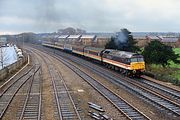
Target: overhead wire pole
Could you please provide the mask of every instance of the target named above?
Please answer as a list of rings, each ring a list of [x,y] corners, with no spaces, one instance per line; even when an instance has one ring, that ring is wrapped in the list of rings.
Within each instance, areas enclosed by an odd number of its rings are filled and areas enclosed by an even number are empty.
[[[58,37],[61,35],[56,35],[58,36],[55,35],[53,39],[53,44],[54,48],[53,46],[54,50],[54,55],[55,53],[55,43],[57,39],[58,41]]]

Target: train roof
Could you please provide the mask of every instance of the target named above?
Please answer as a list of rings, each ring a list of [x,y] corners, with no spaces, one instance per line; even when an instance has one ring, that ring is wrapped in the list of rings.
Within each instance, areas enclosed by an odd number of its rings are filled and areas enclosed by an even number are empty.
[[[114,56],[125,58],[131,58],[135,56],[143,56],[137,53],[129,52],[116,50],[110,49],[106,49],[111,52],[108,53]]]
[[[80,48],[82,49],[86,46],[81,45],[77,46],[78,45],[72,45],[73,48]]]
[[[100,48],[92,47],[86,47],[83,49],[88,50],[89,50],[101,52],[103,49],[104,51],[104,48]]]

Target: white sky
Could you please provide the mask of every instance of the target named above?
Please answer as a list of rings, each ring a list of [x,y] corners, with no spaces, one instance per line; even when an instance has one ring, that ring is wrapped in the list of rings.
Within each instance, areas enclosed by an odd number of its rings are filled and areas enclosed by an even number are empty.
[[[50,32],[55,31],[60,28],[71,27],[78,27],[84,29],[88,31],[97,32],[112,32],[120,30],[122,28],[127,28],[131,31],[139,31],[174,32],[180,32],[180,0],[0,0],[0,34],[10,33],[29,32]]]

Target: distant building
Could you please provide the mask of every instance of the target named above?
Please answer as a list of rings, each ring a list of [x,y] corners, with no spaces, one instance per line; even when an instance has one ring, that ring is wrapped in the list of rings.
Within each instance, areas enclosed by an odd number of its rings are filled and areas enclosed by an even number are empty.
[[[142,37],[143,36],[139,37],[132,37],[136,40],[134,41],[137,41],[137,45],[140,47],[144,47],[145,46],[150,42],[154,40],[157,40],[163,43],[164,44],[168,45],[169,46],[176,47],[180,47],[180,39],[174,36],[148,36]]]
[[[60,35],[58,38],[58,42],[60,43],[64,43],[67,42],[67,39],[69,35]]]
[[[96,35],[82,35],[80,41],[81,41],[83,45],[88,46],[92,46],[93,42],[96,41]]]
[[[180,39],[176,37],[161,37],[161,42],[169,46],[171,46],[175,48],[176,47],[180,47]]]
[[[150,41],[156,40],[160,41],[161,39],[157,36],[146,36],[147,40]]]
[[[6,46],[7,44],[7,38],[5,37],[0,37],[0,46]]]
[[[146,46],[150,41],[148,40],[146,36],[133,36],[133,39],[137,42],[137,46],[142,47]]]
[[[80,39],[81,35],[69,35],[66,39],[65,37],[64,44],[64,49],[68,50],[72,50],[72,45],[76,44]]]
[[[95,40],[94,41],[92,46],[97,47],[104,48],[107,43],[111,40],[111,37],[109,36],[97,36]]]
[[[73,44],[77,44],[79,42],[80,38],[82,35],[71,35],[67,38],[69,43]]]

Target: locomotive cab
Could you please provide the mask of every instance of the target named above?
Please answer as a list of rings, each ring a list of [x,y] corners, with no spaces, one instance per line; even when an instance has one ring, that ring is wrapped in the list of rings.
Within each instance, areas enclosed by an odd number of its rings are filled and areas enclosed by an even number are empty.
[[[145,69],[145,64],[143,56],[138,54],[133,55],[130,59],[130,67],[132,71],[133,69],[133,72],[139,72],[140,73],[144,71]]]

